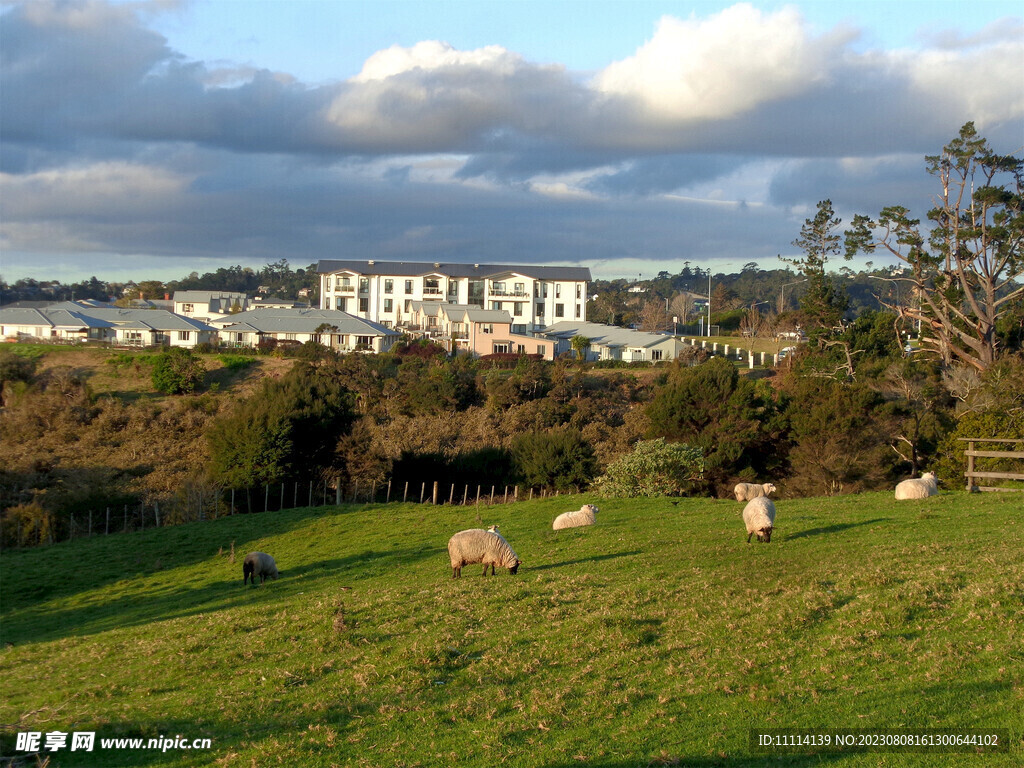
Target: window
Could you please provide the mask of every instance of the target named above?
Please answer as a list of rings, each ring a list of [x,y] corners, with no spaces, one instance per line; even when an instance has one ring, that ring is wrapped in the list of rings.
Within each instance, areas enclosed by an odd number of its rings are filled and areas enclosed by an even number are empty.
[[[360,312],[368,312],[369,306],[369,300],[365,297],[361,297],[358,304]]]
[[[393,312],[393,299],[385,298],[383,304],[385,313],[389,313]]]
[[[284,337],[286,341],[287,340],[297,340],[297,335],[294,333],[285,333]]]
[[[325,281],[325,290],[327,291],[331,291],[332,289],[332,277],[330,276],[326,276]]]
[[[564,305],[561,303],[555,303],[555,316],[560,318],[564,316]]]
[[[360,292],[367,292],[369,289],[369,277],[359,277],[359,288]]]
[[[494,343],[492,349],[493,347],[493,353],[498,354],[507,354],[511,352],[511,343],[507,342],[500,343]]]
[[[448,284],[448,296],[452,298],[457,298],[458,292],[458,283],[454,280],[450,280]]]
[[[404,291],[407,295],[413,293],[413,280],[405,280],[404,285]]]
[[[346,276],[341,278],[340,286],[338,286],[339,290],[351,290],[352,287],[350,278]]]
[[[404,302],[404,307],[403,307],[405,312],[408,313],[411,311],[411,300],[407,299]]]
[[[544,345],[538,343],[537,348],[537,354],[542,355],[546,354],[545,353],[545,349]]]
[[[384,292],[387,294],[391,294],[393,291],[393,286],[394,282],[393,279],[385,279],[384,284]]]
[[[577,300],[582,298],[582,286],[578,284],[577,283],[576,290],[576,296]]]
[[[190,331],[178,331],[178,341],[186,341],[190,340]]]
[[[524,284],[522,283],[514,283],[514,293],[518,296],[525,295]]]
[[[481,333],[487,334],[491,334],[493,331],[493,325],[490,323],[485,323],[481,325]]]
[[[344,297],[336,297],[335,301],[336,305],[336,310],[343,311],[347,311],[347,299]]]
[[[183,304],[182,311],[184,313],[190,313],[194,311],[194,305],[190,303],[185,303],[187,304]]]
[[[575,315],[576,319],[582,318],[581,317],[581,305],[577,304],[576,306],[575,304]]]
[[[372,349],[373,336],[356,336],[356,348],[364,350]]]
[[[652,350],[651,357],[652,361],[658,361],[662,360],[662,350]]]
[[[544,304],[539,302],[536,306],[536,315],[541,318],[544,314]]]
[[[560,298],[561,290],[561,285],[556,283],[555,288],[555,298]]]
[[[491,304],[491,309],[499,311],[503,308],[501,302],[496,301],[492,301]]]
[[[515,302],[514,305],[514,313],[513,313],[515,317],[521,317],[523,312],[523,302]]]
[[[525,346],[521,344],[517,344],[516,349],[517,354],[524,354],[525,352]]]
[[[430,277],[424,279],[424,295],[441,295],[440,282],[438,278]]]
[[[492,293],[501,295],[505,293],[505,286],[504,282],[498,281],[493,281],[491,287]]]

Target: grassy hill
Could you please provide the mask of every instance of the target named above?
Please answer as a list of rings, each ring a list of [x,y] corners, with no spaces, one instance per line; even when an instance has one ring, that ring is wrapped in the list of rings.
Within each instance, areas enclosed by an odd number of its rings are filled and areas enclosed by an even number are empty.
[[[96,731],[98,747],[91,753],[58,751],[49,766],[450,766],[778,766],[1012,766],[1024,761],[1024,525],[1020,496],[951,494],[896,505],[888,493],[778,502],[777,530],[770,545],[747,544],[738,503],[712,500],[604,500],[596,527],[553,533],[550,520],[584,500],[568,497],[493,507],[347,506],[245,516],[3,553],[0,595],[2,755],[14,756],[16,732]],[[752,727],[891,729],[1000,728],[1011,732],[1011,753],[987,755],[881,753],[753,754],[748,739]],[[451,532],[496,523],[524,561],[519,575],[482,578],[476,565],[452,581],[445,547]],[[210,750],[100,750],[99,738],[211,738]],[[256,588],[241,586],[241,557],[254,548],[272,553],[283,577]]]

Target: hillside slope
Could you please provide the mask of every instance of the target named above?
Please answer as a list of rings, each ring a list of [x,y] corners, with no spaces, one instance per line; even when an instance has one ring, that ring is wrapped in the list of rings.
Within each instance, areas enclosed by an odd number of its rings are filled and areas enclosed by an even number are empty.
[[[596,527],[552,532],[553,516],[591,498],[569,497],[487,508],[402,505],[305,509],[232,518],[4,553],[1,593],[3,756],[14,756],[16,732],[93,731],[100,737],[211,738],[210,750],[54,752],[50,765],[236,766],[263,765],[323,766],[816,765],[855,766],[976,765],[971,754],[832,753],[779,756],[751,753],[750,728],[778,727],[883,729],[1000,728],[1010,732],[1013,752],[987,755],[985,766],[1019,765],[1024,756],[1024,675],[1020,639],[1024,632],[1024,545],[1019,496],[951,494],[895,505],[890,493],[778,502],[777,532],[769,545],[746,544],[739,503],[708,500],[603,500]],[[524,561],[519,575],[482,578],[474,565],[452,581],[445,547],[451,532],[496,523]],[[254,548],[275,555],[283,577],[260,587],[242,588],[241,559]]]

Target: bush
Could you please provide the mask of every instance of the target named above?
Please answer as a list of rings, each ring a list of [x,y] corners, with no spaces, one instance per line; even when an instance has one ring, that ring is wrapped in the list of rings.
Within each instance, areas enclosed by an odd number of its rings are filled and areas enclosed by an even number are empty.
[[[253,365],[256,362],[254,357],[235,354],[221,354],[218,359],[228,371],[235,372],[245,369]]]
[[[593,449],[577,429],[560,429],[548,432],[525,434],[515,439],[512,449],[513,458],[519,475],[526,484],[532,487],[553,488],[557,490],[578,492],[588,487],[596,472],[596,461]]]
[[[155,389],[165,394],[189,394],[193,392],[198,384],[202,382],[205,372],[205,365],[194,353],[187,349],[181,348],[171,348],[166,350],[157,357],[153,365],[152,382]]]
[[[597,480],[595,485],[598,492],[607,497],[637,497],[680,496],[692,491],[704,468],[703,456],[699,449],[680,443],[668,443],[663,438],[635,443],[633,451],[609,465],[604,475]]]

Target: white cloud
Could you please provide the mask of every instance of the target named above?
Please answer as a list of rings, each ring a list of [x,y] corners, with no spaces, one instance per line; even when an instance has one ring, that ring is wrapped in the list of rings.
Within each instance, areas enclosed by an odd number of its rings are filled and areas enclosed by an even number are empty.
[[[477,68],[511,74],[522,60],[518,55],[512,54],[502,47],[494,45],[471,51],[460,51],[447,43],[438,41],[422,41],[410,48],[396,45],[376,53],[367,59],[361,71],[351,82],[362,83],[387,79],[406,72],[417,70],[428,71],[446,68]]]
[[[833,64],[828,53],[845,41],[825,38],[811,39],[797,10],[791,7],[767,14],[744,2],[705,19],[682,20],[668,16],[661,19],[654,37],[629,58],[610,65],[594,79],[594,86],[604,94],[640,101],[653,117],[689,120],[733,117],[765,102],[787,98],[803,92],[826,80]]]

